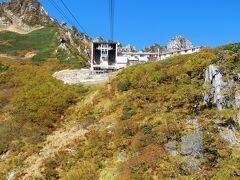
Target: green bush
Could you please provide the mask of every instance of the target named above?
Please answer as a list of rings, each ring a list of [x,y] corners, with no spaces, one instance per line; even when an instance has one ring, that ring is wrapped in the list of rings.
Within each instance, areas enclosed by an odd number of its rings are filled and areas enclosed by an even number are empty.
[[[236,53],[239,53],[240,51],[240,43],[233,43],[235,44],[231,43],[230,44],[224,45],[223,48],[225,50],[230,50]]]
[[[28,34],[24,35],[12,32],[0,32],[0,41],[3,42],[9,42],[2,45],[1,44],[0,53],[15,55],[21,52],[21,51],[25,52],[34,51],[38,54],[33,57],[33,63],[38,65],[41,64],[44,59],[49,57],[54,51],[57,47],[57,40],[56,35],[57,29],[54,27],[49,27],[34,31]]]
[[[145,134],[150,134],[152,131],[152,127],[153,129],[152,125],[144,125],[142,128]]]
[[[131,129],[126,129],[125,132],[128,136],[134,136],[136,133]]]
[[[123,92],[123,91],[127,91],[128,90],[130,85],[131,85],[129,81],[125,80],[125,81],[120,82],[117,87],[118,89],[118,91]]]
[[[75,54],[75,56],[69,58],[69,54],[66,51],[62,50],[58,50],[57,54],[57,58],[60,64],[67,65],[71,67],[77,68],[80,69],[87,66],[87,60],[79,54]],[[77,57],[79,58],[76,58]]]
[[[141,139],[140,142],[140,146],[143,147],[147,146],[148,144],[146,140],[145,139]]]
[[[122,115],[121,119],[123,120],[127,120],[131,118],[133,116],[137,114],[137,112],[136,111],[131,109],[132,110],[125,110]]]
[[[0,73],[7,71],[8,67],[3,65],[3,64],[0,63]]]

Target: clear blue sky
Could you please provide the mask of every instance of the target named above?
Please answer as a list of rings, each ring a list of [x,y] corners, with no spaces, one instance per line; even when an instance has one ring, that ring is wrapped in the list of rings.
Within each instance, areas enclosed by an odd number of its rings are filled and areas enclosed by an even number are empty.
[[[231,42],[240,42],[240,0],[115,0],[115,39],[125,44],[129,43],[134,45],[138,48],[142,48],[156,42],[164,46],[173,37],[177,35],[181,35],[185,36],[189,39],[196,45],[216,46]],[[110,37],[108,0],[64,0],[91,37],[101,36],[107,39]],[[49,2],[49,0],[40,0],[49,14],[49,15],[60,21],[66,21]],[[60,0],[53,0],[60,5],[61,5]]]

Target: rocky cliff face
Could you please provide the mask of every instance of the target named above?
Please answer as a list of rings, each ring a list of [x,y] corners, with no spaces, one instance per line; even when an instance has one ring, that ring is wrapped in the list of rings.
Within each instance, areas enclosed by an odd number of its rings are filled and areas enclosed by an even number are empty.
[[[158,52],[158,50],[161,52],[171,52],[183,49],[187,49],[193,47],[193,46],[192,42],[185,38],[186,37],[181,36],[177,36],[173,38],[172,38],[166,46],[160,46],[159,44],[155,43],[151,45],[148,47],[146,47],[140,51],[147,52],[156,52],[154,53]]]
[[[238,112],[236,117],[232,117],[231,119],[224,120],[220,118],[216,125],[217,129],[219,132],[221,137],[227,142],[233,145],[238,143],[238,139],[236,135],[236,131],[240,126],[240,93],[237,87],[239,86],[239,80],[240,78],[237,73],[235,77],[239,77],[238,78],[223,80],[223,76],[224,72],[221,72],[215,64],[211,64],[205,71],[205,83],[204,85],[206,90],[204,94],[204,102],[209,106],[216,106],[218,110],[221,110],[230,108],[234,109]],[[238,122],[238,126],[236,123],[234,122]]]
[[[62,23],[58,25],[59,29],[59,35],[58,33],[59,43],[59,47],[57,51],[61,51],[62,50],[67,52],[68,54],[73,55],[82,56],[87,59],[90,60],[90,51],[91,53],[90,46],[91,40],[86,34],[78,32],[78,30],[74,27],[69,27],[66,23]]]
[[[205,74],[205,87],[208,88],[208,93],[205,93],[204,96],[204,101],[208,104],[215,104],[220,111],[226,103],[223,95],[221,92],[224,88],[226,85],[226,84],[222,79],[222,75],[218,68],[214,65],[212,64],[206,69]]]
[[[14,26],[26,32],[28,32],[37,27],[42,26],[47,26],[52,25],[56,23],[54,19],[50,18],[40,3],[36,0],[13,0],[9,2],[4,2],[0,4],[0,28],[2,25],[2,28],[6,28],[10,26]]]
[[[171,39],[167,46],[167,51],[174,51],[182,49],[185,49],[193,47],[192,42],[186,39],[185,37],[181,36],[176,36],[175,38]]]
[[[206,91],[204,94],[204,102],[209,105],[215,105],[220,111],[224,108],[229,108],[233,107],[237,109],[239,109],[240,106],[239,101],[240,97],[239,96],[239,92],[237,87],[239,84],[239,78],[237,74],[236,75],[238,78],[224,80],[224,75],[223,77],[224,72],[221,72],[215,64],[211,64],[205,71],[205,85]],[[232,92],[234,95],[236,96],[232,96]]]

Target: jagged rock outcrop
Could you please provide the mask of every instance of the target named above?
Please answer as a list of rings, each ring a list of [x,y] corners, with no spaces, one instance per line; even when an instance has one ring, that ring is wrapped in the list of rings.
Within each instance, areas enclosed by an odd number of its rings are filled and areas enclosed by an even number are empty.
[[[14,180],[14,178],[16,174],[16,172],[14,171],[12,171],[7,174],[7,178],[5,179],[10,180]]]
[[[237,91],[235,94],[235,104],[237,109],[240,109],[240,91]]]
[[[210,103],[215,104],[217,105],[218,109],[222,109],[225,103],[223,94],[221,92],[224,88],[226,85],[226,84],[222,79],[222,75],[217,67],[213,64],[206,69],[205,74],[205,87],[207,90],[208,91],[204,93],[204,99],[205,103],[210,104]]]
[[[185,49],[193,47],[192,42],[185,38],[186,37],[180,36],[176,36],[175,38],[171,39],[167,46],[167,51],[169,51],[169,52],[178,50]]]
[[[127,154],[125,151],[120,151],[122,152],[117,153],[117,157],[118,161],[126,161],[128,159]]]
[[[218,69],[216,65],[212,64],[207,67],[204,73],[205,81],[204,85],[205,89],[204,96],[204,102],[208,105],[216,105],[216,107],[220,110],[227,107],[234,107],[238,108],[240,106],[239,99],[239,93],[237,92],[233,93],[235,94],[230,94],[230,92],[234,91],[235,88],[238,83],[238,80],[232,79],[227,80],[223,81],[223,73]]]
[[[239,127],[240,127],[240,109],[237,116],[237,119]]]
[[[217,124],[217,129],[219,132],[221,137],[227,142],[232,145],[236,144],[238,143],[238,139],[236,135],[236,131],[233,124],[231,123],[230,123],[227,128],[223,128],[220,124]]]
[[[200,166],[203,160],[203,152],[202,154],[203,148],[203,130],[200,126],[197,119],[189,119],[191,120],[187,120],[186,125],[190,126],[190,127],[196,129],[191,132],[181,137],[181,141],[180,142],[175,140],[171,141],[164,145],[166,151],[168,151],[173,157],[177,156],[181,156],[182,158],[182,165],[185,170],[186,171],[190,173],[194,172],[195,171],[200,168]],[[179,144],[181,148],[180,151],[177,147],[179,146],[176,144]]]
[[[191,172],[197,170],[200,166],[202,162],[203,158],[202,149],[203,151],[203,132],[202,128],[199,128],[197,124],[197,126],[198,128],[192,132],[182,137],[181,138],[181,153],[184,157],[185,155],[184,161],[183,161],[188,171]],[[194,124],[193,126],[195,126]]]
[[[235,104],[238,111],[238,114],[236,118],[239,126],[240,128],[240,91],[237,91],[235,95]]]
[[[238,91],[234,93],[237,83],[238,85],[238,80],[234,79],[227,80],[223,81],[223,73],[219,70],[215,64],[210,64],[212,65],[209,65],[204,74],[205,78],[205,82],[204,87],[205,87],[204,98],[204,102],[209,106],[216,106],[218,110],[221,110],[225,108],[234,108],[238,110],[239,112],[236,118],[240,126],[240,95]],[[228,121],[230,122],[225,122],[217,123],[217,129],[219,132],[221,137],[227,142],[233,145],[238,143],[238,139],[236,135],[235,125],[234,121]]]
[[[175,156],[179,155],[178,154],[177,147],[177,141],[172,141],[168,142],[168,143],[164,145],[164,148],[168,151],[170,155]]]
[[[95,42],[103,42],[107,40],[105,40],[100,36],[98,37],[97,37],[92,41]]]
[[[59,24],[59,41],[60,43],[59,48],[60,50],[64,50],[69,54],[74,54],[74,52],[80,56],[83,55],[87,58],[90,59],[90,44],[91,40],[86,34],[78,32],[78,30],[74,27],[69,27],[66,23],[63,23]]]

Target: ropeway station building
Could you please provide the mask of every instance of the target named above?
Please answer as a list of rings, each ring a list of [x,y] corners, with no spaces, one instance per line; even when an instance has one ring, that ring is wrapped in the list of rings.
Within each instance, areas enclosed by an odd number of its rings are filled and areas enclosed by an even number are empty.
[[[92,45],[92,49],[91,66],[91,70],[111,70],[113,71],[117,69],[116,65],[117,63],[118,49],[117,51],[118,45],[116,42],[93,42]]]
[[[191,54],[196,52],[200,52],[201,46],[192,47],[192,48],[178,50],[170,52],[161,53],[157,52],[156,53],[142,52],[123,52],[119,53],[118,50],[118,45],[120,45],[116,42],[93,42],[92,45],[91,66],[91,70],[94,71],[113,71],[121,69],[131,65],[135,65],[136,64],[149,62],[150,58],[155,58],[159,60],[164,60],[175,55],[180,55]]]

